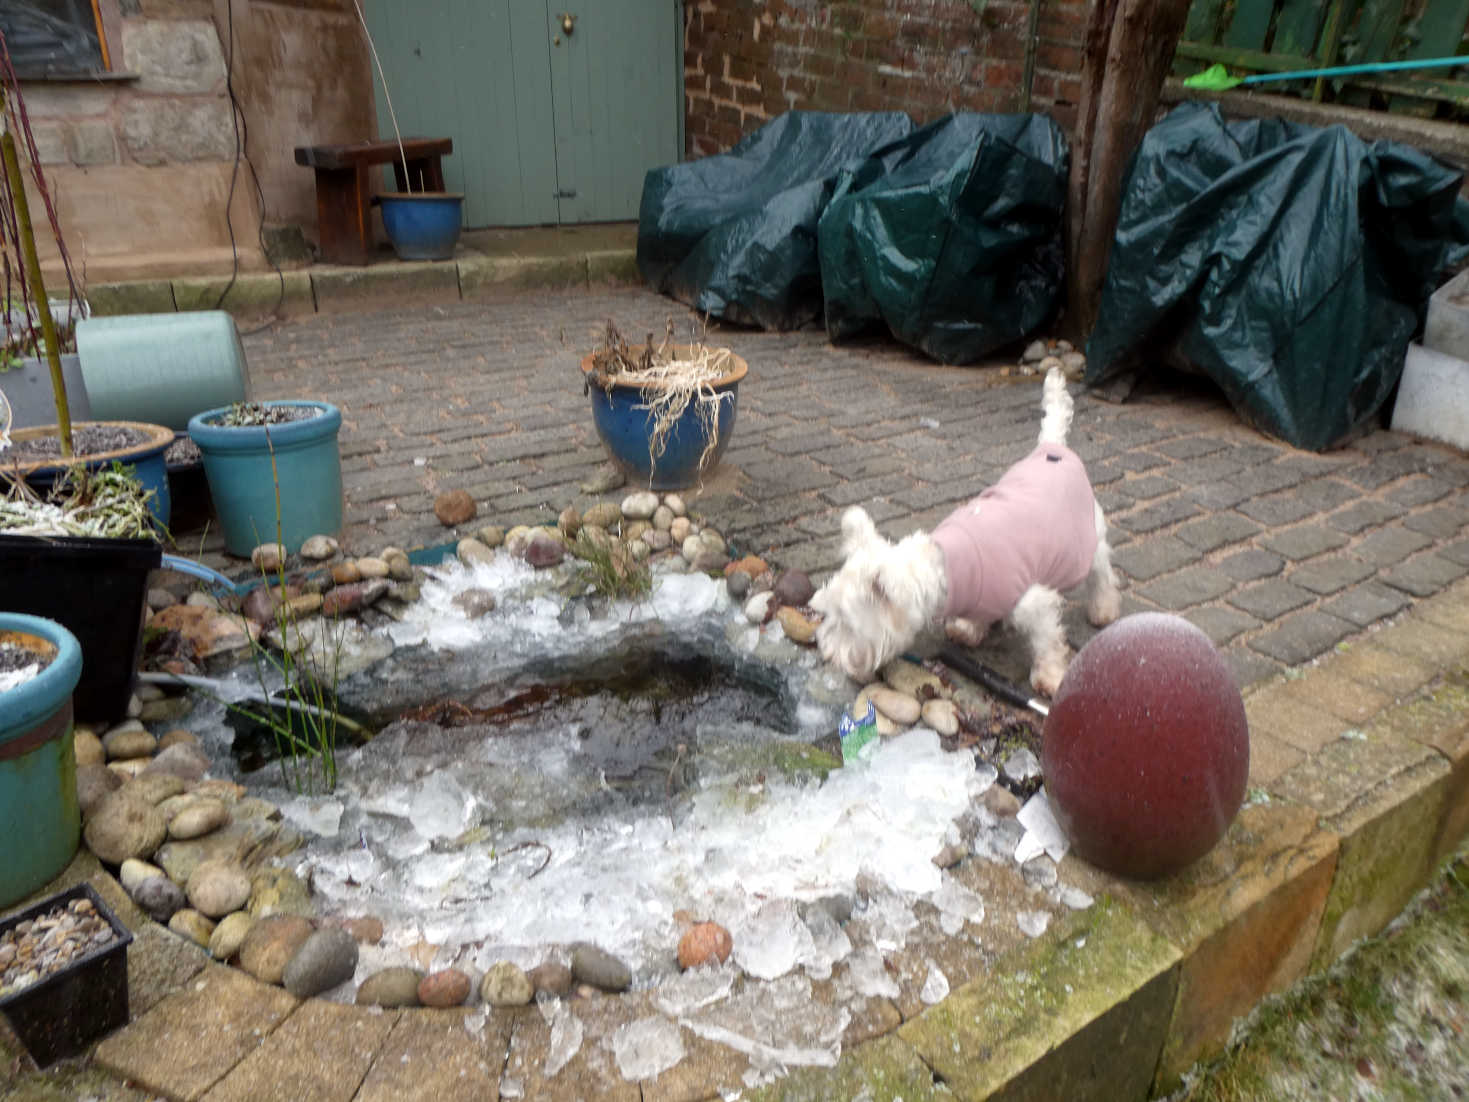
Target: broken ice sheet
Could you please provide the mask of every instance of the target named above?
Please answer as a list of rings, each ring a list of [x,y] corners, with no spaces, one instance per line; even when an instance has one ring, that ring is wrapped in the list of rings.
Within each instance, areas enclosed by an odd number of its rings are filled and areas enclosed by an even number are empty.
[[[734,969],[726,966],[695,968],[664,981],[656,990],[653,1003],[661,1012],[676,1018],[713,1004],[726,997],[732,989],[737,975]]]
[[[1049,806],[1044,787],[1029,799],[1016,816],[1017,820],[1027,832],[1015,849],[1015,861],[1022,865],[1042,853],[1049,855],[1052,860],[1059,862],[1069,850],[1069,842]]]
[[[795,1066],[834,1067],[841,1053],[841,1037],[851,1019],[846,1008],[836,1008],[813,999],[811,981],[799,972],[768,983],[753,985],[729,1000],[681,1019],[679,1023],[696,1035],[745,1053],[755,1068],[766,1070]]]
[[[748,974],[759,979],[775,979],[785,974],[813,955],[814,945],[811,930],[801,921],[794,901],[783,899],[768,902],[746,917],[731,930],[733,937],[733,958],[736,964]]]
[[[985,910],[983,901],[979,895],[959,882],[955,877],[946,874],[938,890],[932,897],[932,902],[940,911],[940,926],[943,932],[951,936],[958,934],[966,922],[980,923],[984,920]]]
[[[678,1025],[658,1015],[652,1015],[620,1026],[604,1043],[612,1052],[620,1074],[629,1082],[651,1079],[679,1063],[686,1054]]]

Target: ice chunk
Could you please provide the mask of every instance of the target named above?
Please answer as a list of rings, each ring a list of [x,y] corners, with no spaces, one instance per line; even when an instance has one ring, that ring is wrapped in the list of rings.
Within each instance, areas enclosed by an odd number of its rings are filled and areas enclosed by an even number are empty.
[[[448,770],[440,769],[428,775],[420,784],[409,805],[408,816],[414,827],[420,834],[429,839],[458,837],[476,821],[477,801]]]
[[[1023,864],[1042,851],[1058,862],[1069,852],[1069,842],[1051,809],[1044,788],[1040,788],[1026,803],[1017,815],[1017,820],[1033,838],[1028,846],[1024,839],[1021,844],[1026,846],[1026,856],[1022,858],[1017,847],[1016,861]],[[1030,852],[1036,844],[1040,850]]]
[[[1016,918],[1017,924],[1021,931],[1031,938],[1037,938],[1044,934],[1049,925],[1052,916],[1049,912],[1036,910],[1038,911],[1018,911]]]
[[[896,981],[887,970],[885,959],[881,951],[873,946],[865,946],[852,953],[848,959],[847,981],[860,996],[896,998],[900,995],[900,989]]]
[[[720,598],[721,590],[715,580],[702,573],[686,574],[661,574],[657,576],[650,601],[653,612],[661,620],[673,623],[692,620],[705,614],[715,607]]]
[[[661,1016],[656,1015],[642,1018],[619,1027],[605,1042],[613,1055],[620,1073],[625,1080],[632,1082],[653,1078],[679,1063],[686,1054],[678,1025]]]
[[[1021,747],[1006,758],[1001,767],[1006,776],[1016,783],[1022,783],[1041,774],[1040,763],[1033,751],[1026,747]]]
[[[548,999],[539,1003],[540,1011],[550,1027],[550,1034],[543,1071],[546,1078],[552,1078],[564,1068],[581,1047],[584,1034],[582,1022],[571,1011],[565,1003],[558,999]]]
[[[979,895],[963,885],[951,875],[946,875],[939,889],[932,897],[932,901],[940,912],[940,925],[944,932],[952,936],[959,933],[965,922],[981,923],[985,915],[984,903]]]
[[[282,802],[279,807],[287,821],[301,829],[323,837],[334,837],[339,831],[344,808],[340,800],[325,798],[296,797]]]
[[[931,960],[928,964],[927,975],[919,993],[920,1000],[926,1004],[933,1005],[943,1000],[949,994],[950,986],[946,976]]]
[[[1050,894],[1053,899],[1072,910],[1084,910],[1093,905],[1094,899],[1084,890],[1071,885],[1059,884],[1052,889]]]
[[[772,980],[784,975],[803,961],[812,958],[814,947],[811,931],[801,920],[794,903],[789,899],[769,901],[731,931],[734,944],[732,956],[736,964],[748,974],[760,979]]]
[[[654,997],[654,1005],[662,1012],[674,1018],[681,1017],[715,1003],[728,996],[733,987],[736,977],[735,971],[727,967],[701,967],[664,981],[658,988]]]
[[[812,941],[811,948],[802,963],[811,979],[825,979],[830,977],[833,965],[846,957],[852,950],[851,941],[838,922],[824,906],[818,904],[806,907],[804,920]]]

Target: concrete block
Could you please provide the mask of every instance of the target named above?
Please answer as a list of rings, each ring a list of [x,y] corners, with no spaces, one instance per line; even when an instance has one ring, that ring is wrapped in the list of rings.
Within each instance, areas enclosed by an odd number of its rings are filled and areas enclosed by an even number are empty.
[[[1392,415],[1391,429],[1445,442],[1461,449],[1469,450],[1469,363],[1459,357],[1410,343]],[[1469,353],[1469,336],[1459,346]],[[1462,311],[1469,320],[1469,308]]]
[[[1422,345],[1429,350],[1460,359],[1469,359],[1469,269],[1456,275],[1432,294],[1428,308]]]
[[[117,143],[112,125],[104,120],[85,120],[75,124],[70,134],[68,143],[71,160],[76,164],[82,166],[112,164],[117,162]]]
[[[213,91],[225,79],[226,67],[218,32],[212,22],[201,20],[128,20],[123,23],[122,50],[125,67],[139,76],[137,87],[144,92],[187,93],[205,93]]]

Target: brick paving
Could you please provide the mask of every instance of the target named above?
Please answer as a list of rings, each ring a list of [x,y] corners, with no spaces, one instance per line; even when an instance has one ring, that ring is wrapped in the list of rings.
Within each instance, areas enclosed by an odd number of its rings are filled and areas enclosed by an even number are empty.
[[[1127,404],[1110,404],[1072,387],[1079,400],[1070,442],[1086,461],[1111,525],[1127,612],[1154,609],[1186,615],[1220,645],[1242,686],[1314,659],[1469,574],[1469,456],[1450,448],[1379,429],[1327,455],[1303,452],[1262,436],[1241,422],[1216,391],[1197,380],[1172,375],[1150,381]],[[455,537],[431,513],[435,493],[462,487],[480,504],[476,523],[551,522],[563,507],[595,500],[578,488],[604,462],[577,365],[612,318],[630,340],[661,333],[671,317],[681,337],[699,324],[683,306],[637,287],[610,287],[356,313],[318,314],[245,335],[252,383],[259,397],[321,397],[340,405],[349,550],[437,544]],[[744,356],[752,372],[740,389],[737,428],[721,467],[693,497],[697,508],[738,546],[822,577],[838,564],[839,515],[849,504],[862,503],[891,538],[931,525],[1027,451],[1038,429],[1038,380],[988,367],[940,367],[883,338],[834,347],[818,329],[782,334],[719,329],[711,338]],[[1071,641],[1080,646],[1092,633],[1074,603],[1067,612]],[[1000,642],[996,659],[1018,676],[1023,662]]]

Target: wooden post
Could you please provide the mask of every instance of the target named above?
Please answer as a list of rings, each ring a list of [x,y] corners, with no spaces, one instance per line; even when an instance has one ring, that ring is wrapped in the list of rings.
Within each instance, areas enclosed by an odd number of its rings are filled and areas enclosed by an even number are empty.
[[[1068,300],[1067,329],[1076,338],[1085,339],[1095,323],[1121,199],[1123,180],[1129,161],[1155,117],[1163,85],[1188,14],[1189,0],[1094,0],[1083,47],[1082,86],[1068,182],[1067,241]]]

